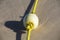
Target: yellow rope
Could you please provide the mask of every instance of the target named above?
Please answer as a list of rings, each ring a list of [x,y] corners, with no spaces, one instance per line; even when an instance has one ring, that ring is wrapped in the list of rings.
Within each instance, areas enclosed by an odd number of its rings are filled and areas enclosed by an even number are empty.
[[[27,40],[31,40],[30,39],[31,30],[28,30],[27,33]]]
[[[25,40],[30,40],[30,36],[31,32],[34,27],[33,24],[29,23],[28,24],[26,28],[27,30],[27,39]],[[38,1],[39,0],[35,0],[33,7],[32,13],[34,14],[35,13]]]
[[[36,9],[38,1],[39,0],[35,0],[33,7],[32,13],[34,14],[36,11]]]
[[[32,24],[30,23],[29,23],[26,28],[27,32],[27,39],[25,40],[30,40],[30,35],[33,28],[34,28]]]

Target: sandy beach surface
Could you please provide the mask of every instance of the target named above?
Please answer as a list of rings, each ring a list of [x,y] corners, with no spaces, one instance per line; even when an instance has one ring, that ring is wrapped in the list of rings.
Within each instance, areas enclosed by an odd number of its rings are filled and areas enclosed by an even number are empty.
[[[22,21],[26,14],[30,13],[32,9],[32,6],[34,2],[34,0],[0,0],[0,40],[26,40],[26,36],[28,35],[26,35],[27,33],[23,25],[23,22]],[[36,14],[39,18],[39,23],[38,28],[32,31],[31,34],[31,40],[60,40],[60,0],[39,0],[36,11]]]

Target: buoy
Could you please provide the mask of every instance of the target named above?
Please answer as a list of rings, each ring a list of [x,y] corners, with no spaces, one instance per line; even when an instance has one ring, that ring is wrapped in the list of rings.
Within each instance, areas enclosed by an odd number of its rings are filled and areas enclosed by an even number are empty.
[[[38,26],[39,20],[36,14],[35,14],[30,13],[26,15],[23,20],[23,25],[24,23],[25,28],[27,28],[27,25],[31,25],[32,27],[32,29],[36,29]]]

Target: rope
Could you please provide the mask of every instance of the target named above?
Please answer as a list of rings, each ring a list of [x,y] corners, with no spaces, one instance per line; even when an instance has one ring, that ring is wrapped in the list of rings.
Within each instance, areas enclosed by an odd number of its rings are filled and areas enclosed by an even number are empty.
[[[32,13],[34,14],[36,11],[36,9],[38,1],[39,0],[35,0],[33,7]]]
[[[27,40],[31,40],[30,39],[31,30],[28,30],[27,33]]]
[[[32,23],[30,21],[27,25],[26,29],[27,31],[27,39],[25,40],[30,40],[30,36],[31,32],[33,29],[34,28]]]
[[[25,40],[30,40],[30,36],[32,29],[33,31],[34,25],[30,22],[28,23],[27,24],[27,28],[26,26],[27,34],[27,39]],[[35,0],[33,7],[32,13],[34,14],[35,13],[38,1],[39,0]]]

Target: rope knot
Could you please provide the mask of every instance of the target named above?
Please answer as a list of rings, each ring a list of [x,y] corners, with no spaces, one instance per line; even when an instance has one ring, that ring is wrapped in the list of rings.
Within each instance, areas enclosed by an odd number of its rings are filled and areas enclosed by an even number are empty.
[[[29,30],[31,30],[35,27],[34,26],[32,22],[28,22],[26,27],[28,31]]]

